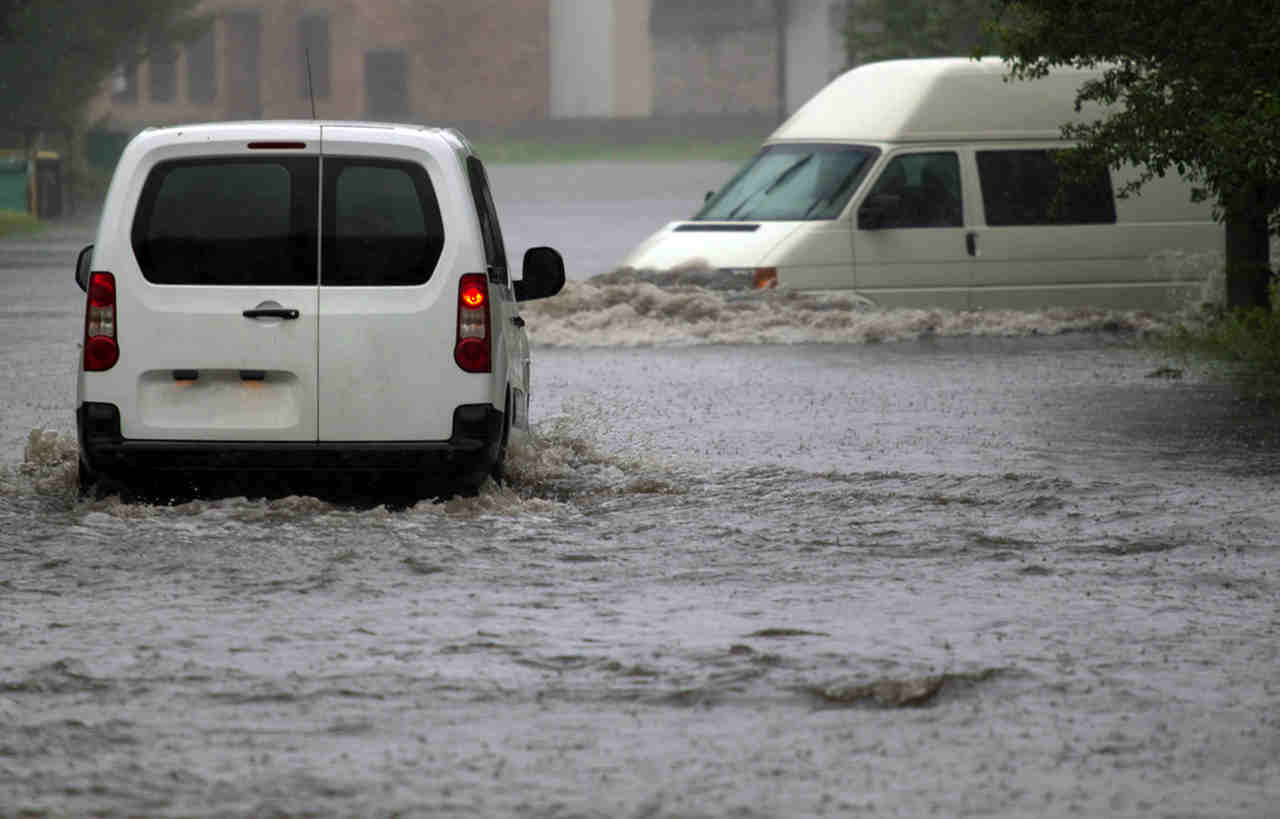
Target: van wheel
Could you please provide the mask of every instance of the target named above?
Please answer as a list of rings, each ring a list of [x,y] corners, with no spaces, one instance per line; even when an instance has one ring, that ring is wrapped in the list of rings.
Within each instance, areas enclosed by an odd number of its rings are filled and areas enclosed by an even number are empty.
[[[77,488],[79,497],[83,499],[100,500],[113,494],[121,496],[122,500],[126,498],[130,491],[129,487],[122,481],[114,477],[92,470],[82,458],[79,462]]]
[[[90,469],[83,459],[79,459],[78,463],[77,486],[78,497],[82,499],[96,498],[96,494],[99,483],[99,476]]]
[[[511,427],[512,397],[510,389],[507,390],[502,435],[496,460],[490,471],[490,476],[497,485],[501,486],[505,484],[505,463]]]

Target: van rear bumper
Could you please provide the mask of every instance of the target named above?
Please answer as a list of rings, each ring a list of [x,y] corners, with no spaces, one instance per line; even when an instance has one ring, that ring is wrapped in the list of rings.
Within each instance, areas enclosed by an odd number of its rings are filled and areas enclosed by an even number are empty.
[[[248,472],[397,472],[464,477],[491,470],[499,455],[504,422],[503,413],[489,405],[465,405],[455,408],[451,438],[445,441],[364,442],[272,442],[125,439],[122,435],[118,409],[112,404],[84,403],[77,410],[77,431],[82,461],[94,472],[123,478],[136,473],[225,471]]]

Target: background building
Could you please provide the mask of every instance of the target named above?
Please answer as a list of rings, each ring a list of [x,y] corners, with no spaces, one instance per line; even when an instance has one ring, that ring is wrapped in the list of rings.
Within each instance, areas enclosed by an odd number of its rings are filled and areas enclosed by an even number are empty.
[[[213,17],[213,25],[195,42],[154,48],[147,62],[121,67],[91,107],[86,151],[93,164],[108,168],[129,136],[148,125],[250,118],[310,118],[308,63],[316,113],[320,118],[388,120],[459,125],[471,135],[549,139],[588,134],[600,139],[646,139],[660,134],[737,133],[763,135],[845,67],[842,27],[848,0],[457,0],[267,0],[251,5],[242,0],[205,0],[200,9]]]
[[[469,120],[505,122],[548,117],[550,88],[549,0],[470,0],[464,4],[442,0],[271,0],[248,7],[240,0],[205,0],[200,9],[213,15],[214,22],[201,39],[178,47],[158,47],[144,64],[122,67],[90,111],[90,120],[128,129],[146,124],[250,118],[310,117],[311,108],[307,77],[308,55],[318,116],[330,118],[424,121]]]

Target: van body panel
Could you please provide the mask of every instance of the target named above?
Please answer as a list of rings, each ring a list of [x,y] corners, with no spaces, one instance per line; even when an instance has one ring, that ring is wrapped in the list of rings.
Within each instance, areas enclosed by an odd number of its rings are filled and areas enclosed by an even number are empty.
[[[784,222],[671,222],[634,250],[623,262],[621,266],[641,270],[667,270],[687,267],[740,268],[763,266],[765,258],[783,241],[805,223],[788,221]]]
[[[962,228],[905,228],[895,229],[854,231],[853,246],[855,288],[874,302],[905,306],[900,300],[904,292],[925,291],[934,294],[926,301],[936,306],[960,309],[968,307],[967,289],[970,285],[972,274],[971,260],[966,250],[966,230]]]
[[[1197,202],[1192,200],[1188,183],[1172,173],[1146,181],[1137,193],[1116,198],[1117,221],[1124,224],[1143,223],[1154,223],[1201,225],[1212,221],[1212,202]],[[1118,171],[1112,170],[1112,179],[1117,191],[1138,176],[1138,169],[1131,167],[1126,167]]]
[[[111,272],[116,278],[119,361],[108,373],[80,372],[81,394],[90,389],[96,400],[119,406],[124,437],[143,440],[174,439],[292,441],[316,439],[316,365],[318,291],[314,284],[249,286],[203,285],[194,276],[189,284],[149,282],[131,242],[132,221],[149,174],[161,163],[199,162],[209,157],[227,161],[269,162],[275,156],[318,162],[320,127],[232,124],[205,128],[198,134],[180,128],[162,137],[158,132],[145,132],[128,146],[110,189],[95,244],[94,269]],[[244,312],[268,302],[299,312],[295,320],[245,318]],[[301,147],[282,152],[249,148],[249,144],[277,141],[283,132]]]
[[[845,289],[854,287],[854,268],[849,262],[852,252],[852,232],[847,217],[842,219],[795,223],[796,229],[788,234],[775,249],[764,257],[764,266],[777,268],[779,277],[784,277],[792,288],[830,288]]]
[[[490,307],[496,342],[492,351],[494,358],[491,399],[496,409],[504,410],[510,427],[528,431],[528,411],[531,365],[531,352],[527,333],[523,329],[514,287],[516,262],[507,256],[500,220],[487,171],[478,156],[463,157],[470,186],[469,191],[481,224],[469,226],[471,241],[478,242],[484,266],[489,272]],[[510,390],[504,395],[504,385]]]

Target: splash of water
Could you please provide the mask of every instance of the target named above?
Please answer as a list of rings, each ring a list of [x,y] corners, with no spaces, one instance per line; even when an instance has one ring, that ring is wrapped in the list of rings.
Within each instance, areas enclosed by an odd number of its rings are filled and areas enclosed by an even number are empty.
[[[409,508],[392,513],[385,505],[359,509],[343,507],[342,502],[302,495],[271,498],[227,497],[199,498],[171,505],[123,501],[117,494],[98,499],[78,499],[78,445],[74,435],[43,427],[30,430],[21,462],[14,468],[0,467],[0,495],[36,495],[60,498],[87,514],[103,514],[119,520],[202,518],[244,523],[302,520],[329,515],[379,517],[397,514],[469,519],[492,516],[553,515],[572,512],[569,499],[604,494],[667,494],[678,492],[660,466],[638,457],[607,452],[600,441],[605,420],[603,409],[585,402],[565,406],[565,413],[537,424],[529,434],[516,433],[509,444],[505,484],[487,481],[476,495],[424,500]]]
[[[26,493],[45,495],[69,495],[75,491],[78,480],[78,445],[74,436],[53,429],[38,428],[30,430],[23,452],[23,458],[16,470],[0,468],[0,495]]]
[[[1031,336],[1083,331],[1159,332],[1166,328],[1167,318],[1145,311],[1125,311],[1090,308],[1061,308],[1030,311],[996,310],[886,309],[871,307],[855,293],[776,291],[729,291],[682,283],[666,289],[651,281],[611,279],[569,282],[558,297],[524,307],[535,344],[558,347],[628,347],[646,345],[845,343],[869,343],[912,339],[927,336]]]

